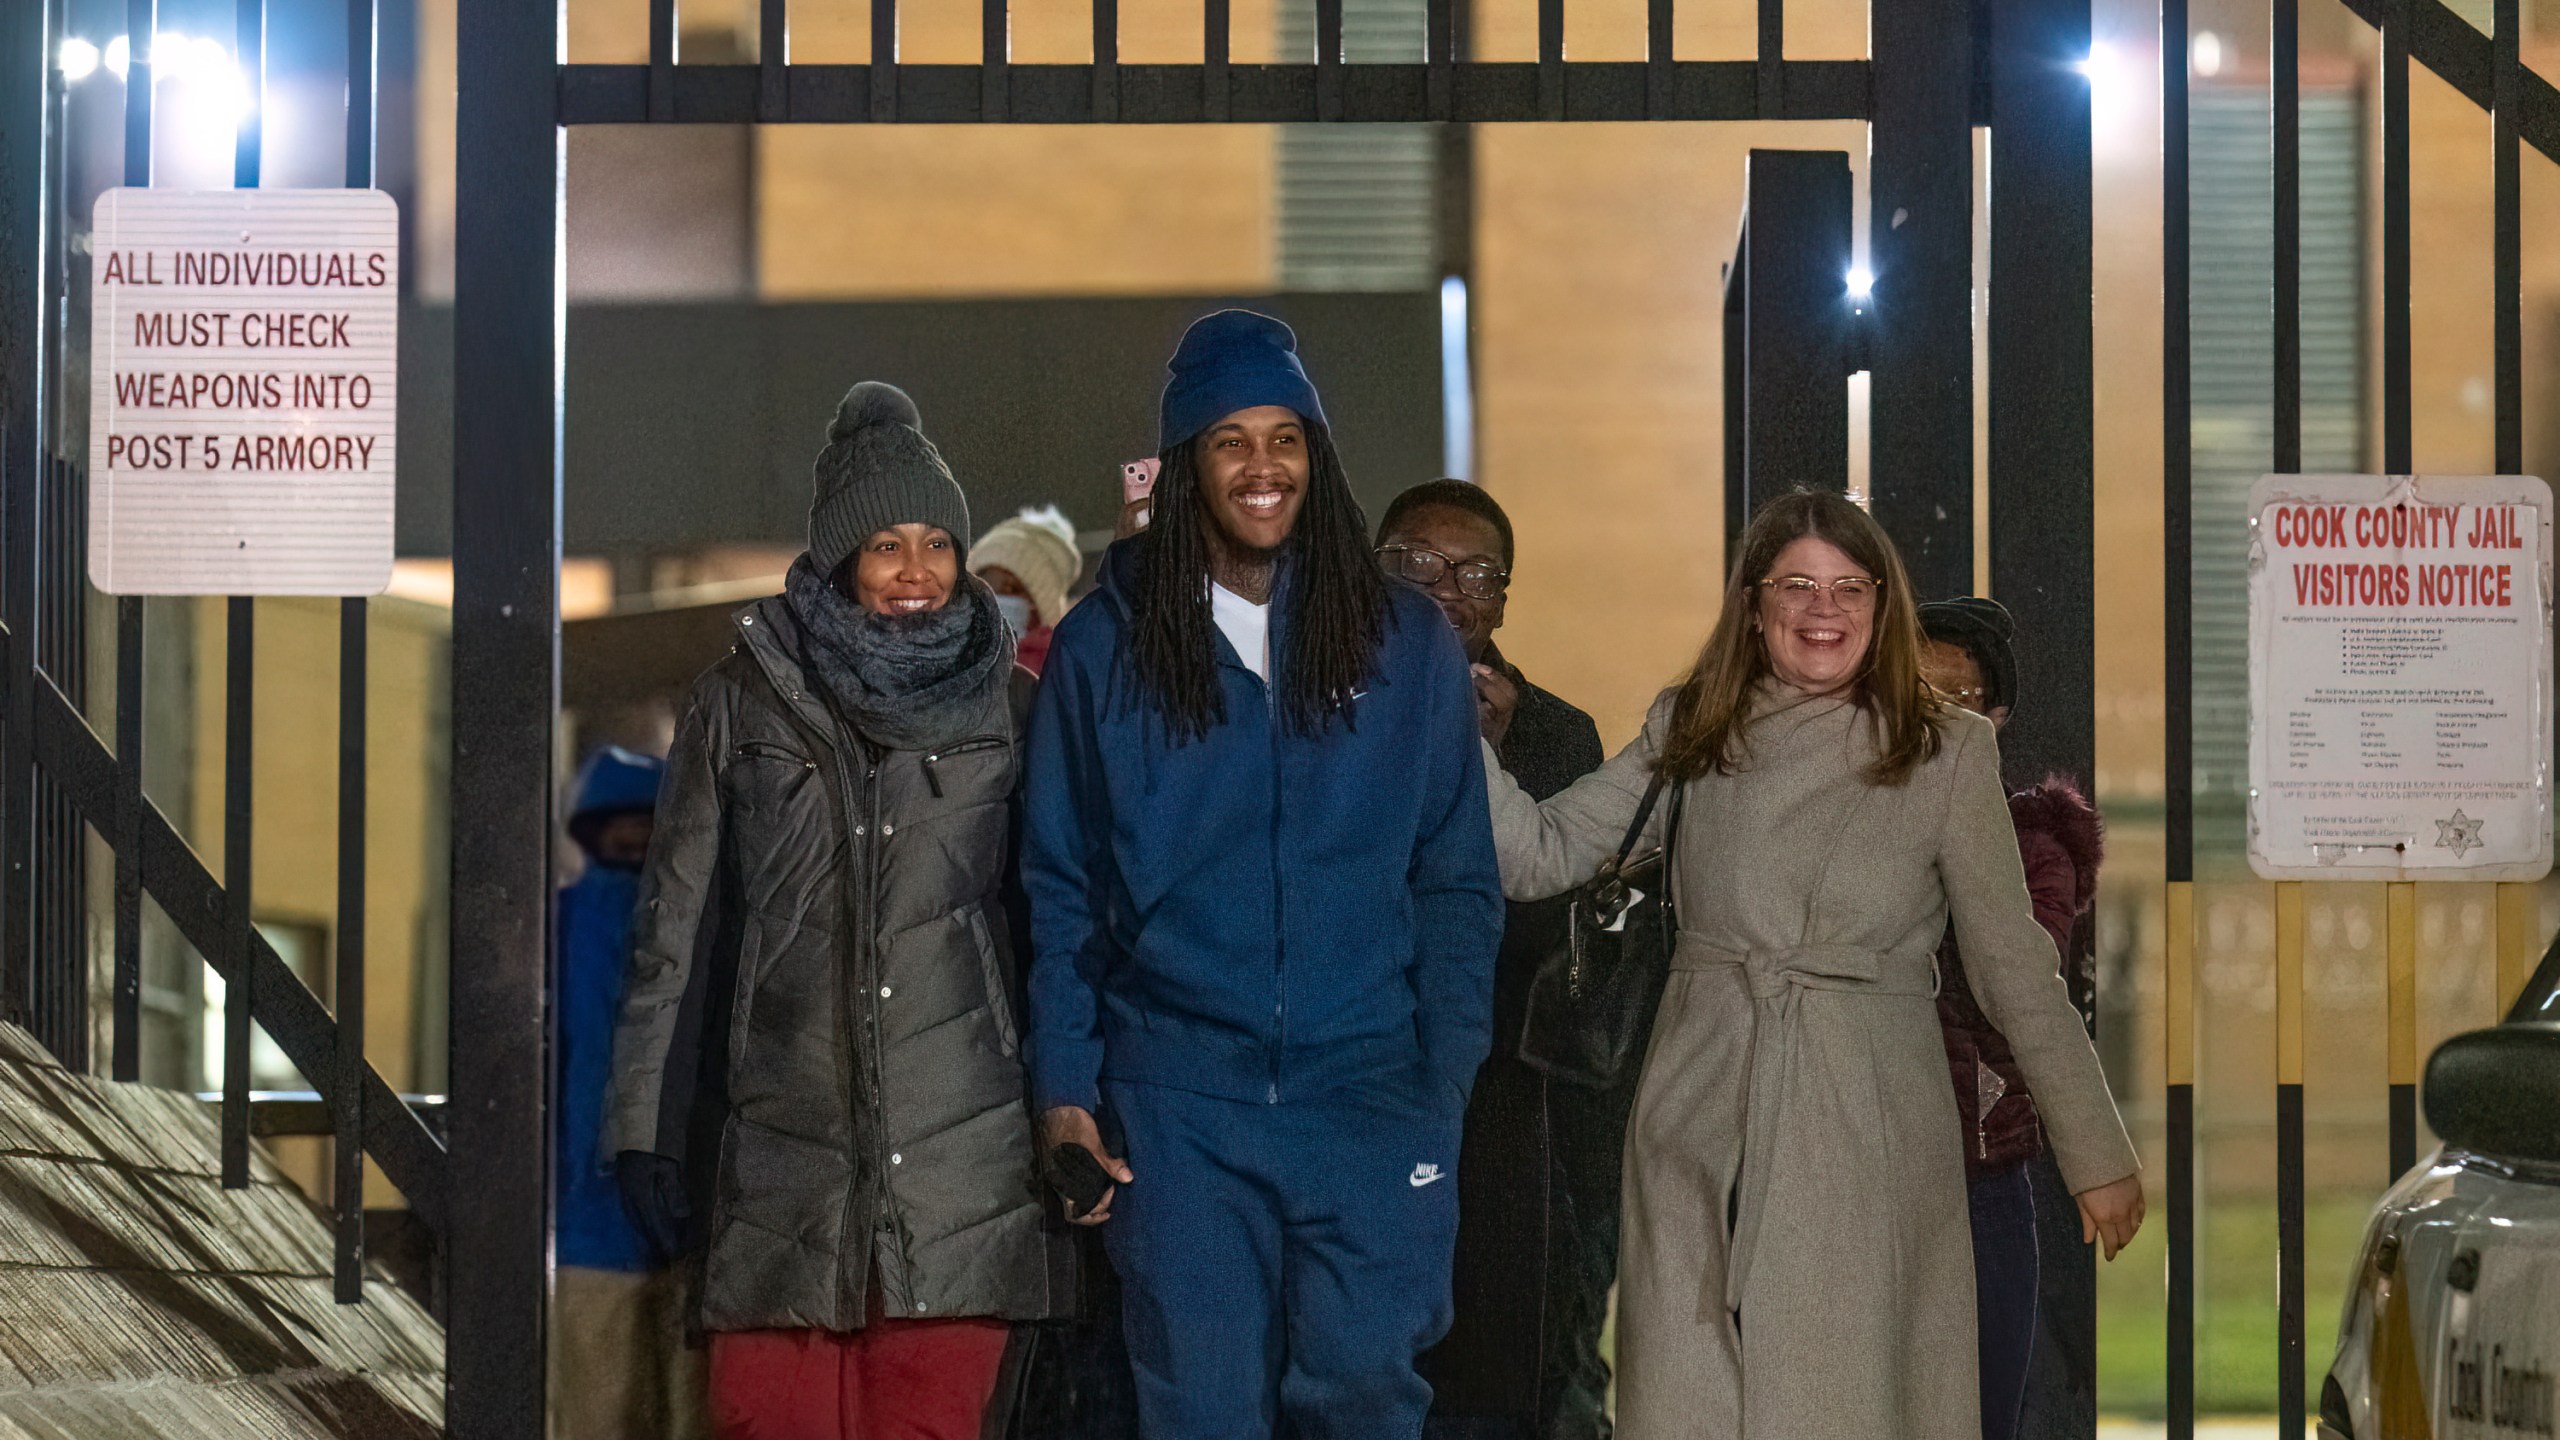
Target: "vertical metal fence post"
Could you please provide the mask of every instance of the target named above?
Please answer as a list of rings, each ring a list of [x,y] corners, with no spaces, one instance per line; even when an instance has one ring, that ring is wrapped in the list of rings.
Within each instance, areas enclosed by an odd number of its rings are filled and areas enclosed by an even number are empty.
[[[1204,120],[1213,123],[1226,121],[1232,113],[1230,82],[1231,20],[1231,0],[1203,0],[1203,58],[1201,81]],[[1446,0],[1430,0],[1433,15],[1445,15]]]
[[[5,524],[5,590],[0,609],[7,631],[7,703],[0,730],[5,752],[0,779],[0,867],[0,906],[6,913],[0,924],[0,1009],[11,1023],[28,1024],[34,989],[36,765],[32,731],[37,635],[37,533],[47,469],[41,430],[45,353],[44,274],[49,222],[45,175],[51,69],[48,6],[20,2],[0,25],[0,176],[0,376],[0,524]]]
[[[999,124],[1010,118],[1010,28],[1008,0],[981,0],[981,120]],[[778,8],[780,0],[767,0]]]
[[[2492,97],[2494,376],[2495,469],[2502,475],[2524,472],[2523,420],[2519,110],[2522,103],[2519,0],[2493,0]],[[2514,1004],[2533,970],[2542,945],[2539,885],[2502,883],[2497,890],[2497,998],[2500,1017]]]
[[[365,993],[367,876],[367,801],[369,697],[368,602],[360,596],[341,600],[339,681],[337,938],[333,992],[337,1037],[332,1113],[336,1242],[334,1267],[335,1297],[341,1303],[361,1302],[365,1257],[364,1168]],[[345,177],[349,189],[371,188],[374,176],[377,0],[348,0]]]
[[[1873,512],[1902,549],[1918,597],[1964,594],[1973,585],[1973,235],[1972,40],[1967,0],[1896,0],[1875,6],[1871,16],[1870,263],[1873,275],[1869,448]]]
[[[1756,110],[1762,120],[1784,119],[1785,103],[1785,0],[1758,0],[1756,19],[1756,67],[1754,81]]]
[[[2276,1143],[2278,1408],[2280,1433],[2300,1435],[2304,1424],[2304,1301],[2303,1296],[2304,1152],[2301,1041],[2303,942],[2301,881],[2275,884]],[[2272,471],[2297,474],[2301,468],[2300,163],[2298,0],[2273,0],[2271,27],[2272,330],[2273,334]]]
[[[897,36],[898,32],[897,0],[870,0],[869,120],[874,123],[890,123],[898,118]]]
[[[1538,34],[1538,90],[1540,119],[1559,122],[1567,117],[1569,105],[1568,78],[1566,60],[1565,0],[1537,0]]]
[[[1992,29],[1991,240],[1988,375],[1991,588],[2018,620],[2020,714],[2001,737],[2004,760],[2019,774],[2068,773],[2093,795],[2095,686],[2093,237],[2090,81],[2071,64],[2091,49],[2089,0],[1996,0]]]
[[[2164,1123],[2167,1242],[2166,1367],[2168,1440],[2193,1440],[2195,1416],[2194,1165],[2194,949],[2192,663],[2192,390],[2189,153],[2189,40],[2187,0],[2162,0],[2159,39],[2162,110],[2162,377],[2163,430],[2162,503],[2165,805],[2164,810]]]
[[[255,600],[237,595],[227,602],[224,889],[229,909],[229,973],[225,999],[222,1114],[222,1183],[232,1189],[249,1184],[249,1098],[255,944],[253,866]],[[251,102],[236,131],[234,185],[249,190],[259,186],[265,75],[264,0],[236,0],[237,58],[247,77]]]
[[[139,1009],[140,1005],[142,888],[140,863],[143,814],[145,603],[141,596],[119,596],[116,600],[116,718],[117,793],[113,843],[115,854],[114,898],[113,1075],[120,1082],[140,1079]],[[156,0],[127,0],[128,52],[124,121],[124,185],[145,188],[152,183],[153,103],[149,40],[156,32]]]
[[[2408,474],[2414,466],[2411,404],[2409,48],[2409,7],[2406,0],[2387,0],[2382,38],[2382,217],[2382,470],[2388,474]],[[2394,1180],[2417,1162],[2417,1092],[2414,1056],[2416,1019],[2413,987],[2408,1005],[2387,1004],[2387,1025],[2395,1039],[2406,1030],[2413,1059],[2408,1072],[2389,1077],[2389,1166]]]
[[[758,118],[760,122],[780,122],[790,118],[788,71],[789,57],[787,0],[759,0],[759,75]],[[991,106],[994,112],[989,118],[1003,118],[1001,103]],[[1001,83],[990,82],[996,94],[1002,94]]]
[[[448,1217],[447,1421],[453,1440],[540,1440],[545,1422],[545,1348],[551,1206],[547,1125],[553,814],[552,740],[558,699],[563,294],[559,286],[564,150],[556,103],[562,0],[459,0],[455,334],[454,423],[454,544],[450,1151],[471,1177],[453,1188]]]
[[[678,23],[675,0],[648,0],[649,37],[648,88],[649,120],[656,123],[672,122],[676,117],[676,67],[678,63]]]
[[[1120,114],[1119,45],[1117,0],[1090,0],[1092,35],[1091,103],[1093,120],[1098,123],[1118,121]]]

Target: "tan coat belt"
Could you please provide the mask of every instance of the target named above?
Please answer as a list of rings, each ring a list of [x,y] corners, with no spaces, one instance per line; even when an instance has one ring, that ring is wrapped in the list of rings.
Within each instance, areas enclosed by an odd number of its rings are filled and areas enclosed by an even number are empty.
[[[1808,991],[1932,998],[1938,989],[1934,954],[1893,955],[1858,946],[1810,944],[1774,950],[1744,951],[1717,945],[1692,932],[1681,932],[1669,967],[1675,971],[1701,971],[1729,966],[1739,968],[1755,1004],[1754,1032],[1748,1069],[1744,1141],[1738,1181],[1740,1195],[1726,1269],[1726,1305],[1739,1312],[1770,1186],[1768,1156],[1791,1148],[1786,1129],[1791,1108],[1783,1103],[1793,1088],[1797,1042],[1804,1019],[1801,997]],[[1819,1143],[1828,1151],[1842,1140],[1867,1137],[1825,1137]]]

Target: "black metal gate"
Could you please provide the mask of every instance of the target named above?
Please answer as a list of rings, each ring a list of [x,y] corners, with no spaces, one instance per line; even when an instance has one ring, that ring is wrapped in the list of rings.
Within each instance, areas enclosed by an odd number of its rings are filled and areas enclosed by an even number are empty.
[[[2168,808],[2166,1011],[2169,1431],[2192,1436],[2196,1409],[2196,881],[2193,357],[2188,0],[2161,0],[2164,212],[2164,560]],[[2438,0],[2344,0],[2349,11],[2379,32],[2380,471],[2412,473],[2410,66],[2413,58],[2492,117],[2489,163],[2493,185],[2494,465],[2500,475],[2525,473],[2520,174],[2523,144],[2560,161],[2560,91],[2521,63],[2519,0],[2495,0],[2487,35]],[[2279,1434],[2301,1435],[2306,1420],[2305,1277],[2304,992],[2300,883],[2275,888],[2277,1309]],[[2271,0],[2269,114],[2272,162],[2272,472],[2301,473],[2304,467],[2302,147],[2299,0]],[[2400,1176],[2418,1160],[2415,885],[2387,889],[2388,1177]],[[2501,1005],[2511,999],[2542,944],[2532,885],[2497,886]]]
[[[229,601],[223,875],[212,874],[143,789],[145,602],[117,599],[113,742],[86,719],[85,456],[70,453],[60,420],[66,276],[63,137],[67,104],[55,46],[64,31],[59,0],[11,6],[0,22],[0,233],[9,251],[0,279],[0,614],[7,632],[0,742],[0,879],[0,993],[8,1020],[28,1027],[67,1063],[88,1067],[91,1018],[84,833],[92,830],[113,850],[111,1074],[125,1080],[139,1075],[143,902],[147,893],[197,955],[226,982],[222,1154],[226,1185],[247,1184],[250,1133],[249,1040],[253,1022],[328,1096],[336,1159],[337,1292],[344,1303],[360,1301],[364,1256],[362,1161],[370,1154],[430,1228],[448,1225],[446,1149],[365,1061],[364,997],[366,602],[344,601],[342,624],[335,1011],[323,1005],[253,925],[247,902],[254,837],[250,782],[255,628],[249,600]],[[348,4],[346,184],[370,185],[374,152],[374,10],[369,0]],[[153,115],[148,44],[134,46],[124,121],[124,182],[151,184]],[[263,73],[264,6],[249,0],[237,9],[237,52],[249,74]],[[239,132],[233,178],[243,188],[260,183],[261,135],[253,118]],[[155,0],[129,0],[131,34],[156,33]]]
[[[365,603],[347,601],[342,619],[338,952],[333,1014],[278,960],[249,921],[252,610],[230,608],[225,875],[212,875],[141,793],[144,605],[118,600],[115,735],[95,734],[80,709],[81,472],[48,415],[60,339],[58,89],[51,78],[62,0],[40,0],[0,17],[0,617],[7,635],[0,720],[0,901],[7,1012],[69,1059],[85,1054],[88,988],[77,867],[84,824],[115,852],[115,1073],[135,1074],[141,898],[148,892],[228,986],[225,1159],[245,1157],[247,1027],[262,1026],[332,1101],[337,1146],[341,1295],[355,1299],[363,1239],[357,1166],[370,1153],[439,1236],[448,1269],[449,1426],[472,1440],[542,1434],[549,1246],[548,993],[561,548],[563,127],[588,124],[1263,123],[1848,120],[1867,122],[1872,297],[1854,305],[1845,284],[1847,174],[1835,157],[1755,155],[1749,224],[1728,301],[1729,486],[1846,482],[1849,373],[1870,374],[1871,497],[1926,594],[1962,593],[1974,580],[1974,130],[1990,130],[1989,572],[2023,626],[2024,687],[2051,698],[2007,742],[2019,765],[2092,777],[2094,741],[2092,202],[2088,0],[1874,0],[1868,60],[1787,60],[1783,0],[1757,0],[1757,58],[1702,62],[1673,55],[1674,0],[1648,0],[1647,58],[1618,64],[1567,58],[1564,0],[1539,0],[1535,62],[1468,59],[1457,0],[1428,0],[1426,53],[1402,65],[1344,62],[1342,0],[1316,0],[1316,54],[1299,64],[1232,63],[1229,0],[1203,0],[1203,55],[1191,65],[1120,64],[1116,0],[1093,0],[1089,64],[1011,64],[1006,0],[984,0],[984,58],[974,66],[901,63],[896,0],[872,0],[869,64],[790,64],[787,0],[761,0],[758,63],[678,64],[676,0],[649,0],[649,64],[566,64],[560,0],[460,0],[454,417],[451,1098],[442,1146],[365,1065],[362,1048]],[[2519,133],[2548,155],[2560,146],[2560,96],[2517,64],[2514,0],[2499,0],[2495,43],[2432,0],[2352,0],[2384,33],[2392,93],[2384,200],[2390,469],[2408,457],[2406,63],[2412,54],[2497,115],[2499,464],[2521,463],[2516,172]],[[2185,0],[2164,0],[2167,197],[2170,878],[2192,879],[2188,775]],[[2192,1432],[2192,1139],[2173,977],[2170,1153],[2172,1434]],[[347,184],[371,182],[374,0],[349,0]],[[2279,337],[2291,255],[2291,0],[2276,0]],[[2300,1229],[2286,1230],[2288,1404],[2301,1403]],[[150,88],[128,86],[127,179],[149,183]],[[262,0],[238,0],[241,57],[262,51]],[[2293,1216],[2300,1198],[2298,1085],[2287,1136]],[[2278,363],[2277,413],[2298,412],[2298,368]],[[240,139],[239,183],[257,183],[260,145],[252,127]],[[154,34],[154,0],[129,0],[133,36]]]

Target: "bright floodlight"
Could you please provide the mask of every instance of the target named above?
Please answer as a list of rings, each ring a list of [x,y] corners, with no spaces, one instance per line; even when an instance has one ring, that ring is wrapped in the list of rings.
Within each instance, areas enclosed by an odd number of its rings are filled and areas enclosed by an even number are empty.
[[[2224,45],[2220,36],[2211,30],[2197,33],[2193,43],[2193,68],[2198,75],[2208,78],[2216,77],[2222,72],[2225,56]]]
[[[1862,301],[1871,297],[1874,278],[1870,269],[1862,264],[1853,267],[1847,272],[1846,281],[1849,296],[1853,299]]]
[[[119,35],[110,40],[103,50],[102,63],[106,69],[120,80],[126,78],[129,67],[129,37]]]
[[[58,66],[67,82],[79,82],[95,72],[101,62],[101,54],[97,46],[87,40],[76,37],[63,39],[59,48]]]
[[[2115,57],[2111,46],[2103,41],[2092,42],[2089,53],[2085,59],[2075,64],[2074,68],[2095,83],[2108,76],[2114,67]]]

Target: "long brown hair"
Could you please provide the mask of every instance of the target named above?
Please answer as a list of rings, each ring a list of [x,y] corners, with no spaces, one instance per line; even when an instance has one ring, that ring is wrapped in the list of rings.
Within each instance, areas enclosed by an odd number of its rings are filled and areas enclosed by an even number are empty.
[[[1939,750],[1944,703],[1921,676],[1922,635],[1904,564],[1890,538],[1864,510],[1834,491],[1798,491],[1769,500],[1753,516],[1728,577],[1721,615],[1679,692],[1658,768],[1671,780],[1687,780],[1711,771],[1731,774],[1748,756],[1747,730],[1756,686],[1771,673],[1766,647],[1755,626],[1762,581],[1770,577],[1779,553],[1796,540],[1811,536],[1833,545],[1882,583],[1866,655],[1848,693],[1875,723],[1879,750],[1865,777],[1873,784],[1900,785]]]

